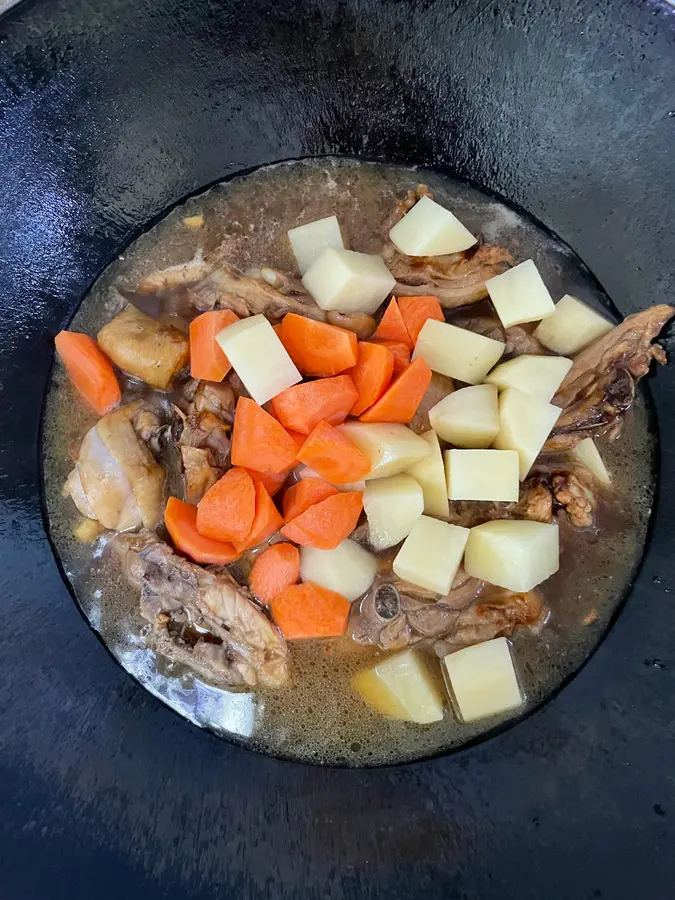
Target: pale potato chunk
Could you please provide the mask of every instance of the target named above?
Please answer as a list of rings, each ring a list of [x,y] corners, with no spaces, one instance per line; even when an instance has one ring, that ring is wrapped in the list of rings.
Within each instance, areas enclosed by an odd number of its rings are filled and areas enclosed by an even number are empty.
[[[611,476],[592,438],[586,438],[570,451],[572,457],[587,468],[600,483],[607,485],[611,485]]]
[[[216,336],[216,340],[254,401],[260,405],[265,403],[287,388],[302,381],[302,377],[268,320],[262,314],[243,319],[224,328]]]
[[[372,667],[356,674],[352,680],[352,687],[365,703],[386,716],[420,724],[429,724],[443,719],[443,699],[426,659],[419,652],[409,649],[383,658]]]
[[[422,515],[413,526],[410,533],[404,542],[393,563],[393,570],[399,578],[444,596],[449,592],[460,564],[469,535],[469,529],[453,525]]]
[[[520,458],[520,480],[524,480],[547,439],[562,410],[534,396],[525,393],[515,388],[508,388],[499,395],[499,407],[500,429],[493,443],[494,448],[504,450],[517,450]]]
[[[423,358],[432,370],[470,384],[480,383],[491,369],[501,357],[504,351],[503,343],[459,327],[432,319],[428,319],[420,331],[412,359]]]
[[[464,569],[469,575],[515,592],[524,593],[529,591],[559,570],[559,537],[557,525],[526,520],[498,520],[488,522],[470,529],[464,560]]]
[[[572,366],[572,360],[563,357],[534,355],[525,354],[500,364],[489,373],[485,380],[488,383],[496,385],[500,390],[513,387],[547,401],[551,400]]]
[[[414,524],[424,512],[424,501],[422,489],[416,480],[409,475],[400,474],[394,476],[369,481],[363,493],[363,506],[368,521],[369,541],[373,548],[378,551],[394,546],[404,539],[410,532]]]
[[[405,471],[413,464],[430,455],[431,451],[429,444],[403,424],[391,423],[376,423],[370,424],[351,421],[337,428],[362,451],[370,459],[371,469],[365,480],[391,476]]]
[[[424,500],[424,513],[433,517],[447,518],[449,512],[446,480],[443,459],[436,431],[430,430],[420,435],[432,449],[431,455],[419,461],[408,469],[408,474],[414,478],[422,489]]]
[[[325,250],[312,264],[303,277],[302,282],[305,288],[323,310],[336,310],[343,313],[360,312],[371,314],[378,308],[395,286],[395,281],[381,257],[348,250],[330,248]]]
[[[378,567],[377,558],[352,540],[346,539],[333,549],[325,550],[308,547],[300,547],[300,574],[303,582],[311,582],[342,595],[347,601],[352,602],[363,595],[372,586]]]
[[[484,384],[460,389],[444,398],[429,411],[430,424],[440,438],[459,447],[466,448],[488,448],[500,430],[499,420],[498,391],[494,385]]]
[[[546,347],[564,356],[572,356],[613,329],[613,324],[582,301],[570,295],[565,295],[555,306],[554,314],[540,324],[534,332],[534,336]]]
[[[445,463],[447,479],[447,492],[450,500],[463,500],[505,502],[514,502],[518,500],[519,492],[519,457],[517,452],[512,450],[451,449],[445,451]]]
[[[474,245],[477,239],[470,232],[451,212],[428,197],[424,195],[412,208],[389,232],[390,239],[400,252],[408,256],[434,256],[461,252]]]
[[[511,655],[509,644],[505,637],[500,637],[464,648],[446,656],[444,664],[460,718],[467,723],[506,712],[522,705],[523,700]]]
[[[304,275],[316,259],[328,248],[343,249],[344,247],[337,215],[328,217],[305,224],[289,230],[288,235],[301,274]]]
[[[520,324],[539,320],[554,315],[555,307],[552,298],[541,277],[533,260],[527,260],[504,273],[488,279],[486,285],[490,298],[501,321],[505,328]]]

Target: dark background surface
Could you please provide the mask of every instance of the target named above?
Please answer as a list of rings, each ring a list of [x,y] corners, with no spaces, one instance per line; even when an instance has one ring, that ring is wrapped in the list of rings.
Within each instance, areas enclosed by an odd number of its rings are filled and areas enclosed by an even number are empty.
[[[99,270],[152,218],[180,197],[241,168],[300,155],[340,153],[445,167],[524,206],[562,236],[591,267],[623,313],[675,297],[675,18],[670,7],[647,3],[428,0],[263,2],[178,0],[27,0],[0,21],[0,601],[4,625],[0,634],[0,897],[4,900],[85,900],[120,896],[167,900],[245,898],[511,898],[672,898],[674,876],[675,628],[673,558],[675,478],[672,438],[675,403],[673,368],[661,373],[653,389],[663,434],[662,486],[653,539],[636,587],[617,624],[586,668],[554,701],[513,730],[455,756],[397,769],[366,771],[319,770],[271,760],[235,748],[186,724],[143,691],[114,663],[84,623],[59,578],[41,523],[37,450],[41,400],[51,359],[51,340]]]

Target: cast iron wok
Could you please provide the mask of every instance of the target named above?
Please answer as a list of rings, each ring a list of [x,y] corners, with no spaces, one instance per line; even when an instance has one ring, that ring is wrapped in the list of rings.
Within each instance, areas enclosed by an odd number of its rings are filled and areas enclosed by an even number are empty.
[[[105,897],[186,898],[238,897],[469,898],[664,898],[672,896],[673,737],[675,732],[672,571],[675,486],[672,445],[675,404],[672,369],[662,371],[652,387],[661,430],[661,486],[648,554],[629,601],[603,645],[577,678],[541,711],[487,743],[436,761],[379,771],[341,771],[301,767],[254,755],[195,730],[148,696],[110,659],[79,615],[57,571],[45,534],[40,511],[38,441],[41,401],[51,362],[51,341],[98,272],[144,227],[177,199],[233,172],[276,159],[332,153],[429,165],[464,177],[526,208],[569,242],[599,278],[623,314],[673,296],[675,24],[669,7],[637,2],[595,3],[309,0],[276,4],[207,0],[109,0],[105,5],[76,0],[26,1],[0,20],[0,423],[0,595],[2,602],[0,733],[0,880],[2,900]]]

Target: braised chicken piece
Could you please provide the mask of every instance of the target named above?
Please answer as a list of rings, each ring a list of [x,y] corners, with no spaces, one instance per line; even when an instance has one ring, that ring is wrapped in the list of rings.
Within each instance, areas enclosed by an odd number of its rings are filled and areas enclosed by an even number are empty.
[[[195,257],[187,262],[175,265],[154,272],[142,279],[135,290],[140,294],[158,294],[192,286],[197,284],[209,275],[214,266],[205,261],[200,251]]]
[[[448,522],[468,528],[490,521],[502,519],[525,519],[547,523],[552,521],[553,511],[553,499],[551,489],[539,475],[533,473],[521,484],[519,500],[513,503],[486,501],[450,501]]]
[[[187,336],[173,326],[164,324],[130,305],[103,327],[97,335],[98,345],[119,368],[149,385],[164,390],[168,388],[174,376],[186,366],[189,356],[189,342]]]
[[[410,428],[419,435],[430,429],[429,412],[435,405],[455,390],[454,382],[451,378],[436,372],[432,372],[431,380],[428,388],[421,401],[413,418],[410,423]]]
[[[287,646],[280,633],[253,600],[248,590],[237,583],[227,570],[209,571],[178,556],[164,543],[152,535],[143,534],[136,536],[119,536],[115,543],[130,582],[140,589],[140,612],[153,628],[147,642],[157,652],[168,658],[187,665],[199,674],[220,685],[230,687],[255,687],[258,683],[277,689],[288,681]]]

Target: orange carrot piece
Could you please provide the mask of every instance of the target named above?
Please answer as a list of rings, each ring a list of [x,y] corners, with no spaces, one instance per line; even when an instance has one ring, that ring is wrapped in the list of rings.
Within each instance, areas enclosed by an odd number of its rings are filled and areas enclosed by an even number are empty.
[[[256,492],[254,483],[249,473],[243,468],[232,468],[225,473],[206,493],[198,505],[196,523],[199,534],[221,541],[242,542],[252,529],[256,508]]]
[[[417,342],[420,331],[427,320],[432,319],[443,322],[445,321],[442,309],[437,297],[433,296],[412,296],[399,298],[400,311],[404,321],[413,345]]]
[[[268,475],[251,469],[247,469],[254,483],[259,483],[264,486],[271,496],[274,496],[283,486],[291,470],[290,468],[274,475]]]
[[[254,482],[256,509],[251,529],[243,541],[234,541],[235,550],[240,553],[269,539],[283,524],[283,518],[277,509],[269,493],[263,484],[259,482]]]
[[[231,369],[231,364],[215,339],[219,331],[239,320],[238,316],[229,309],[205,312],[196,317],[190,324],[189,338],[190,342],[190,373],[193,378],[220,382]]]
[[[392,298],[373,336],[374,341],[390,341],[402,343],[406,345],[412,351],[413,345],[398,304],[396,298]]]
[[[303,376],[327,377],[336,375],[355,366],[357,362],[357,337],[353,332],[325,323],[320,322],[290,312],[283,318],[280,338],[289,355]]]
[[[282,503],[285,521],[288,522],[304,513],[309,507],[339,493],[335,487],[320,478],[306,478],[289,487],[284,494]]]
[[[380,422],[409,423],[413,418],[421,401],[429,386],[431,378],[431,370],[428,365],[423,359],[419,358],[411,363],[392,383],[379,400],[360,416],[360,421],[369,423]]]
[[[199,533],[196,526],[197,514],[197,508],[174,497],[170,497],[167,503],[164,515],[164,522],[176,548],[196,563],[205,564],[227,565],[235,560],[239,556],[232,543],[212,539],[204,536]]]
[[[355,528],[362,510],[362,492],[343,492],[330,497],[311,506],[304,512],[287,523],[281,530],[282,536],[302,546],[308,546],[320,549],[335,549]]]
[[[299,432],[287,429],[286,429],[288,434],[294,441],[298,450],[302,447],[306,439],[306,435],[302,434]]]
[[[96,342],[88,335],[62,330],[55,338],[55,347],[76,390],[100,417],[119,404],[121,397],[121,391],[112,365]]]
[[[271,400],[276,416],[285,428],[308,435],[320,421],[326,421],[333,425],[341,424],[345,420],[358,396],[353,380],[349,375],[343,374],[334,377],[316,380],[293,386],[283,391]]]
[[[281,341],[282,329],[282,324],[280,323],[278,324],[273,326],[273,330],[279,338]]]
[[[249,579],[250,588],[256,597],[264,603],[268,605],[282,592],[298,582],[300,571],[300,556],[297,547],[289,543],[277,543],[265,550],[256,557],[252,567]]]
[[[358,347],[358,363],[350,373],[359,395],[351,410],[351,415],[358,416],[378,400],[391,381],[394,367],[394,357],[390,350],[384,345],[375,343],[359,342]]]
[[[334,427],[326,422],[321,422],[314,429],[299,452],[297,458],[332,484],[341,485],[359,481],[367,475],[371,468],[370,461],[355,444],[343,435]]]
[[[339,594],[312,583],[292,585],[276,596],[270,603],[270,609],[275,622],[287,640],[335,637],[342,635],[346,630],[351,604]]]
[[[237,403],[234,420],[231,453],[232,464],[262,472],[269,475],[276,475],[294,465],[297,453],[297,445],[277,419],[268,413],[252,400],[241,396]]]
[[[398,375],[410,364],[411,352],[409,345],[399,342],[382,341],[380,345],[388,349],[394,358],[393,373],[393,378]]]

